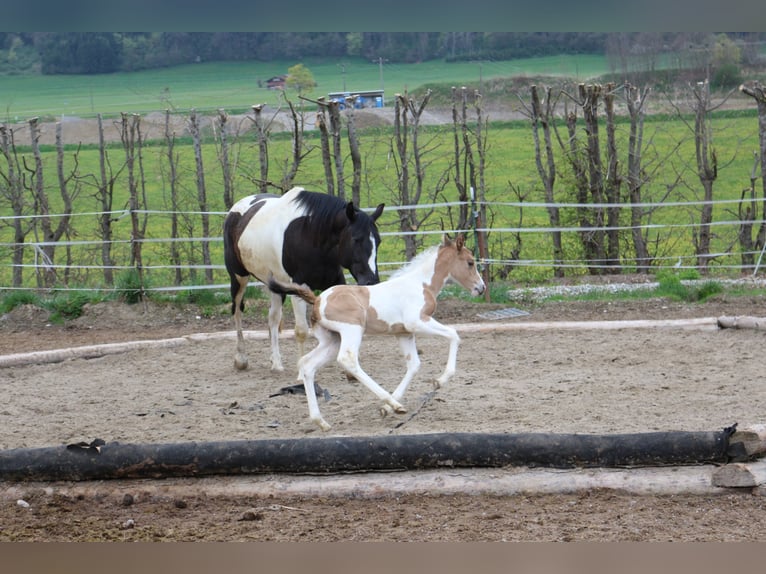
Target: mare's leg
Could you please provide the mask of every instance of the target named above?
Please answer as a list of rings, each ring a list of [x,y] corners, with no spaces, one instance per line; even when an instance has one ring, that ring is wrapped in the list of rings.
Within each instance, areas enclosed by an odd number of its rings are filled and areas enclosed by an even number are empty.
[[[359,364],[358,355],[362,340],[364,329],[359,326],[348,325],[338,332],[341,338],[339,351],[337,357],[338,362],[344,370],[366,386],[369,389],[380,399],[392,407],[395,412],[400,413],[405,413],[406,409],[393,397],[364,371]]]
[[[449,350],[447,363],[444,371],[440,377],[434,382],[434,387],[437,388],[447,383],[454,374],[456,370],[456,363],[457,353],[460,341],[459,335],[455,329],[430,318],[426,321],[420,323],[415,329],[415,333],[420,334],[441,336],[449,340]]]
[[[239,370],[243,370],[247,369],[249,360],[247,355],[245,342],[242,329],[242,317],[243,301],[249,279],[248,275],[243,277],[232,273],[231,279],[232,307],[235,327],[237,335],[237,345],[234,365]]]
[[[279,333],[281,329],[283,299],[281,295],[270,292],[271,297],[270,302],[270,306],[268,316],[268,322],[270,338],[271,358],[271,369],[275,371],[284,371],[279,346]]]
[[[323,418],[319,410],[314,381],[315,373],[334,358],[338,352],[340,340],[337,335],[318,325],[314,328],[314,334],[318,341],[318,345],[298,361],[298,379],[304,386],[310,417],[322,430],[328,431],[331,427]]]
[[[299,356],[303,356],[304,352],[305,342],[309,334],[309,326],[307,314],[308,304],[298,296],[290,296],[292,306],[295,319],[295,338],[298,344],[299,350]]]
[[[407,368],[406,372],[402,380],[392,394],[393,398],[400,402],[413,378],[418,371],[421,363],[417,351],[416,341],[414,335],[410,334],[397,336],[401,352],[405,360]],[[392,409],[388,404],[384,404],[381,408],[381,415],[384,416],[391,413]]]

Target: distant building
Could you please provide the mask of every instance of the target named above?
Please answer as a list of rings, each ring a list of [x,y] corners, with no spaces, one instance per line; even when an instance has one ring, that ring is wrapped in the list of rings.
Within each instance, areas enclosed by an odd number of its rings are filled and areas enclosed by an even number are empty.
[[[332,101],[339,101],[341,104],[341,109],[345,108],[345,100],[349,97],[357,97],[354,106],[355,109],[368,108],[381,108],[385,106],[384,97],[384,90],[370,90],[368,91],[354,91],[336,92],[328,93],[328,98]]]
[[[277,89],[284,90],[286,81],[288,76],[286,75],[280,75],[269,78],[266,82],[266,87],[269,89]]]

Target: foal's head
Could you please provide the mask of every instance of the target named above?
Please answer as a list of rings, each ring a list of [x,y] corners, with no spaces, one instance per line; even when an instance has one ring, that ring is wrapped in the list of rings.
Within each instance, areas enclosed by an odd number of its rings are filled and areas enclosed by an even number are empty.
[[[445,235],[442,244],[439,249],[436,265],[447,272],[448,278],[461,285],[474,296],[482,294],[486,287],[478,269],[471,251],[465,247],[465,237],[461,233],[453,242]]]
[[[377,252],[381,239],[375,222],[383,211],[384,204],[380,204],[370,216],[354,207],[353,203],[349,202],[346,207],[344,219],[347,223],[341,232],[338,246],[341,265],[349,270],[356,281],[360,285],[372,285],[380,282],[377,266]]]

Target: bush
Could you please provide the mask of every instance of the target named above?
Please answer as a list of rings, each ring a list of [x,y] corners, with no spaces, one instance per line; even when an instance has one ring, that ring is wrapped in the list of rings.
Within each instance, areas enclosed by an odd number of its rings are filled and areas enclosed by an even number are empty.
[[[139,272],[135,269],[130,269],[120,273],[115,280],[115,289],[118,293],[119,298],[129,304],[136,304],[142,300],[144,289]]]
[[[40,300],[38,295],[31,291],[12,291],[3,297],[0,303],[0,314],[8,313],[17,307],[25,304],[40,305]]]
[[[53,298],[47,301],[43,306],[51,312],[50,320],[56,323],[60,323],[68,319],[74,319],[82,315],[83,308],[85,304],[91,302],[92,298],[86,291],[67,291],[55,294]]]

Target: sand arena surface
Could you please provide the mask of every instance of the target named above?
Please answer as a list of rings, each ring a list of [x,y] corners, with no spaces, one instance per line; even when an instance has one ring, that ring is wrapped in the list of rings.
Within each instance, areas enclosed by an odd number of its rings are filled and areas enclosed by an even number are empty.
[[[421,408],[421,401],[446,361],[447,342],[439,339],[419,339],[422,367],[403,400],[410,413],[380,418],[378,400],[360,384],[348,382],[337,366],[327,366],[316,380],[331,393],[331,401],[320,401],[320,409],[333,428],[327,434],[352,436],[441,432],[517,432],[612,433],[675,430],[718,430],[729,425],[764,422],[766,395],[762,387],[761,351],[766,333],[749,330],[556,328],[556,321],[597,321],[764,315],[762,298],[721,298],[703,305],[685,305],[661,300],[615,303],[552,303],[527,307],[531,315],[490,322],[477,315],[504,305],[479,305],[453,300],[441,301],[435,317],[463,328],[457,375]],[[763,540],[766,523],[763,498],[746,494],[656,497],[599,490],[569,494],[497,497],[466,494],[439,496],[406,495],[374,500],[299,496],[262,500],[245,497],[198,496],[188,489],[169,496],[140,496],[140,482],[111,483],[108,497],[47,496],[34,489],[23,493],[32,505],[24,509],[2,499],[0,514],[0,540],[90,539],[423,540]],[[51,446],[95,439],[135,443],[313,437],[323,435],[308,418],[304,396],[275,394],[295,381],[296,343],[288,337],[282,341],[285,373],[270,372],[266,339],[250,339],[250,370],[241,373],[233,368],[234,339],[220,338],[91,358],[0,368],[4,400],[0,410],[0,449]],[[177,338],[193,333],[231,331],[232,325],[225,312],[206,320],[193,308],[111,303],[94,306],[65,326],[50,325],[38,309],[20,308],[0,320],[0,354],[122,341]],[[405,369],[394,338],[368,337],[363,347],[362,366],[382,385],[392,390]],[[494,324],[552,323],[542,330],[494,329]],[[246,316],[246,329],[266,328],[258,309]],[[468,331],[465,323],[488,323],[483,331]],[[133,493],[135,504],[123,505],[121,491]],[[132,515],[136,527],[121,528]]]

